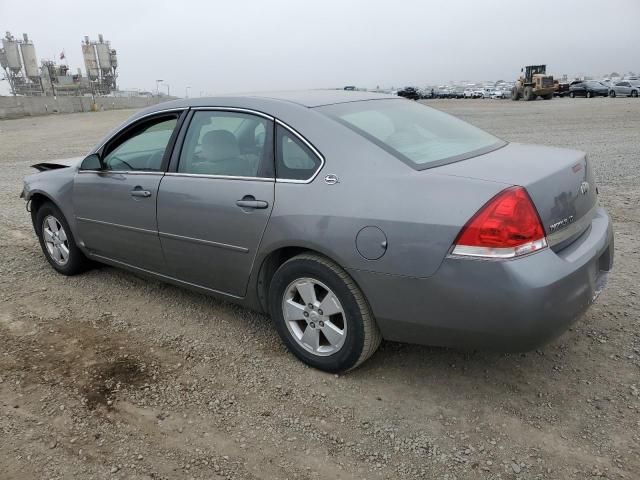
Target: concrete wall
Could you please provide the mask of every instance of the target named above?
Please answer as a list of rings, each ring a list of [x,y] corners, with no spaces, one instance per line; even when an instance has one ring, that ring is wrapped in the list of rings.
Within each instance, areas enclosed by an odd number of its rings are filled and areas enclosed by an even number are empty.
[[[42,97],[0,96],[0,119],[17,118],[26,116],[43,115],[57,113],[87,112],[92,110],[92,97]],[[108,110],[134,108],[141,108],[158,103],[158,97],[96,97],[95,102],[98,110]],[[161,97],[163,102],[174,98]]]

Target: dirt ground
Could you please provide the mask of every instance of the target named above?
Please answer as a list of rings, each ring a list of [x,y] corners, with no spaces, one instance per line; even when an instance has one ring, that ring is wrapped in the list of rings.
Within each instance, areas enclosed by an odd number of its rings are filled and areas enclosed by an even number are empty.
[[[581,148],[588,152],[598,178],[601,201],[615,220],[616,259],[607,289],[581,321],[561,337],[540,350],[517,356],[385,343],[365,365],[341,377],[306,368],[283,348],[268,318],[204,296],[104,266],[72,279],[57,275],[44,260],[20,194],[22,178],[36,161],[82,155],[103,135],[131,113],[126,111],[72,114],[0,121],[0,474],[1,479],[176,479],[180,478],[233,479],[415,479],[529,479],[640,478],[640,173],[640,99],[560,99],[530,103],[493,100],[431,101],[432,106],[455,114],[507,140]]]

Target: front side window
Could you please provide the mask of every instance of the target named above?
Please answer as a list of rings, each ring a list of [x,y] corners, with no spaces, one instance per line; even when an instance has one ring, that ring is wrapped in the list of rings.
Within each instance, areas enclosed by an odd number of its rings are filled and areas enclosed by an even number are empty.
[[[420,170],[468,158],[500,148],[506,143],[496,137],[450,115],[414,102],[403,100],[371,100],[330,105],[318,109],[371,141],[414,168]]]
[[[103,160],[104,167],[108,170],[123,171],[158,171],[162,170],[164,155],[172,134],[177,124],[177,117],[169,118],[165,117],[147,122],[133,129],[124,139],[109,147]]]
[[[321,164],[320,158],[303,142],[298,137],[282,126],[278,125],[276,137],[276,175],[278,179],[301,180],[309,180],[316,172]]]
[[[179,162],[178,173],[240,177],[273,177],[272,122],[259,116],[238,112],[214,111],[197,111],[193,115],[186,134]]]

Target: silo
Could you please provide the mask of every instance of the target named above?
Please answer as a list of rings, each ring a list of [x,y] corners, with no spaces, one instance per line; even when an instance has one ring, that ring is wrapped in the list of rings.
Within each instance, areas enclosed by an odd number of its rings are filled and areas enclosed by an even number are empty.
[[[0,49],[0,66],[3,70],[4,69],[8,68],[8,63],[6,55],[4,49]]]
[[[10,70],[15,74],[17,74],[21,71],[22,65],[20,57],[19,47],[17,41],[11,36],[10,32],[6,32],[6,37],[2,39],[3,47],[5,52],[6,62]]]
[[[102,71],[107,73],[111,71],[111,58],[109,44],[107,43],[96,43],[95,45],[98,57],[99,65]]]
[[[34,45],[28,38],[27,34],[23,34],[24,40],[20,45],[20,48],[26,76],[30,78],[35,78],[39,77],[39,72],[37,59]]]
[[[88,37],[85,37],[85,41],[82,45],[83,56],[87,73],[87,77],[93,80],[99,77],[99,71],[97,59],[93,43],[90,43]]]
[[[115,49],[112,49],[110,53],[111,63],[111,65],[114,70],[116,69],[118,65],[117,60],[117,54]]]

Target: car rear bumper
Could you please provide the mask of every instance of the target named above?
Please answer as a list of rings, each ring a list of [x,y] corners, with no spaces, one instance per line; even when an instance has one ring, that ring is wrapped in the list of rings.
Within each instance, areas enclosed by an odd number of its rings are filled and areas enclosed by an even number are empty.
[[[447,257],[433,276],[421,279],[355,271],[350,272],[363,290],[371,306],[384,338],[392,341],[467,348],[478,348],[505,351],[525,351],[533,349],[562,333],[588,309],[605,285],[608,271],[612,268],[614,246],[611,222],[606,212],[600,208],[587,231],[572,244],[558,252],[548,249],[517,259],[497,261]]]

